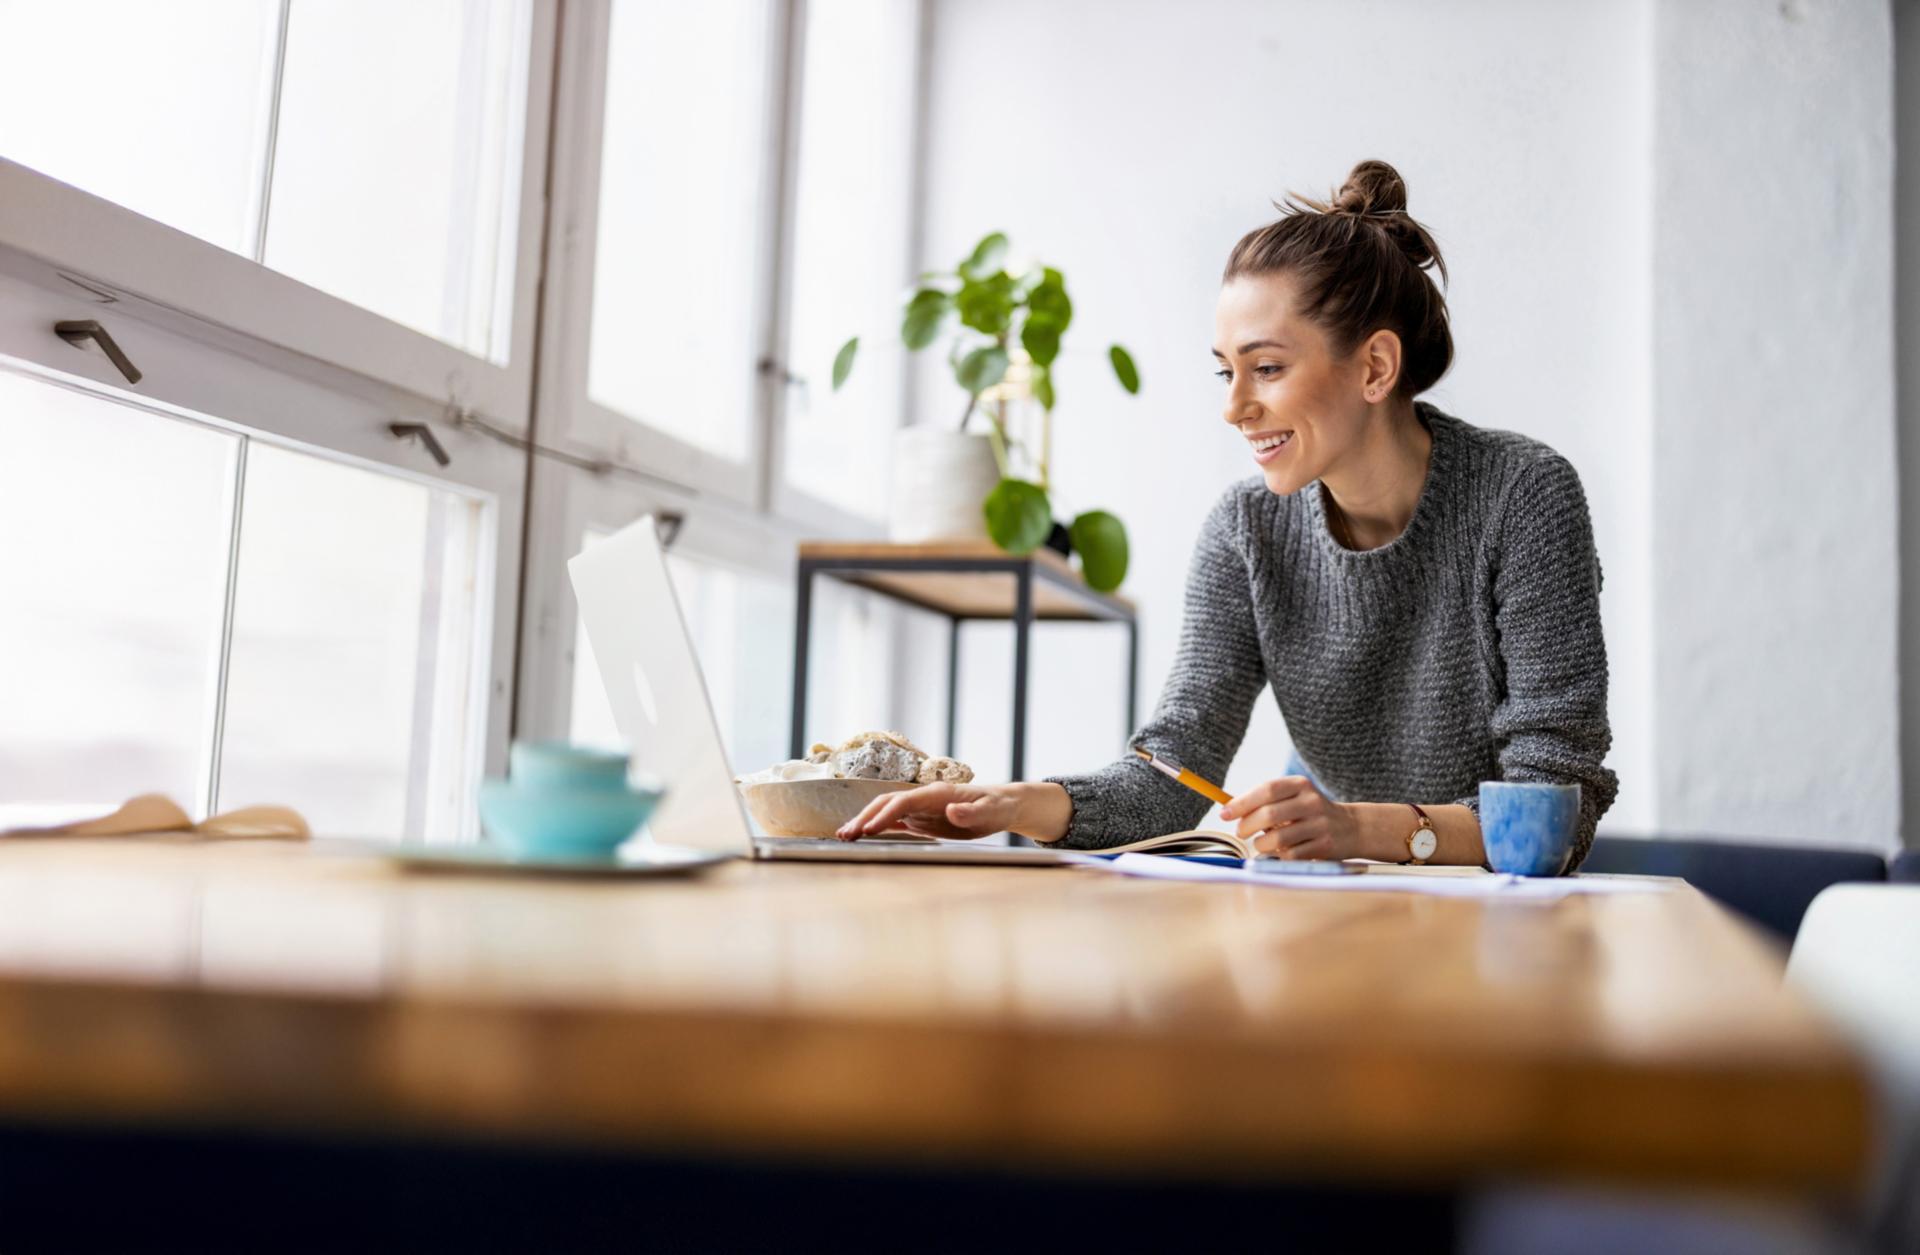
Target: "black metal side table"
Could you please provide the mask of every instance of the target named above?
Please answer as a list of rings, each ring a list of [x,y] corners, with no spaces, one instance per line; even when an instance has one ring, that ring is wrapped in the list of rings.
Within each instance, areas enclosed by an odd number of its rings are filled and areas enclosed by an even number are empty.
[[[790,757],[805,754],[812,588],[815,576],[824,574],[946,617],[949,623],[946,754],[955,750],[960,628],[964,622],[984,620],[1012,621],[1015,633],[1011,781],[1025,778],[1029,639],[1035,621],[1110,621],[1124,624],[1127,634],[1126,721],[1123,737],[1134,731],[1137,700],[1138,628],[1135,606],[1123,596],[1094,592],[1060,553],[1044,548],[1025,556],[1011,556],[985,540],[908,544],[803,542],[799,548]]]

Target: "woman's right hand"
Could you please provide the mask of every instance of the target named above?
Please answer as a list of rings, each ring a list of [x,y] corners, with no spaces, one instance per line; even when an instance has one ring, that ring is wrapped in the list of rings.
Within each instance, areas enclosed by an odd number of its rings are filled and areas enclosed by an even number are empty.
[[[859,815],[835,832],[838,839],[850,841],[889,830],[905,830],[923,836],[970,839],[1012,830],[1022,822],[1022,803],[1035,786],[1023,784],[991,785],[939,783],[884,794],[870,802]],[[1058,832],[1050,837],[1044,832],[1027,834],[1057,840]]]

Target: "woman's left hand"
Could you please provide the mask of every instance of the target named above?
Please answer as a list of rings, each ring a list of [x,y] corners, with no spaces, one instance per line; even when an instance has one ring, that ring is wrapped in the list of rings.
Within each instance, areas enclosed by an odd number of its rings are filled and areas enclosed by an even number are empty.
[[[1237,835],[1252,839],[1257,852],[1291,860],[1339,860],[1359,857],[1359,825],[1352,808],[1328,799],[1307,778],[1295,776],[1266,781],[1237,795],[1220,813],[1223,820],[1237,820]]]

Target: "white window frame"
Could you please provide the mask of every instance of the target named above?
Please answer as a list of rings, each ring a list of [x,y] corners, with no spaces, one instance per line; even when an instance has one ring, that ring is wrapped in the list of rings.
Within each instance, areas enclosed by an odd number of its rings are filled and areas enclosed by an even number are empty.
[[[530,14],[525,114],[508,361],[501,366],[222,248],[0,156],[0,248],[48,264],[84,299],[87,289],[113,297],[119,314],[133,313],[272,364],[293,369],[292,357],[333,367],[337,373],[379,382],[442,406],[452,402],[513,430],[525,431],[531,400],[547,152],[559,5],[556,0],[534,0]]]
[[[259,438],[481,496],[491,503],[490,651],[476,737],[485,771],[504,771],[510,736],[565,735],[570,716],[575,609],[565,565],[588,527],[618,528],[648,510],[673,510],[685,519],[678,545],[688,555],[791,580],[797,544],[804,537],[873,538],[882,530],[875,520],[852,515],[781,482],[786,366],[762,372],[751,463],[731,464],[589,401],[586,386],[610,0],[532,0],[509,361],[500,366],[193,236],[0,156],[0,355]],[[768,188],[759,224],[769,260],[757,304],[762,358],[784,361],[799,96],[806,0],[778,0],[772,29]],[[146,376],[131,389],[100,355],[77,351],[52,333],[53,322],[89,317],[102,321]],[[440,469],[419,446],[392,438],[392,422],[428,423],[453,460]],[[919,234],[921,170],[911,171],[906,234],[912,248]],[[924,65],[927,25],[923,0],[915,3]],[[926,110],[924,91],[911,101],[918,133]],[[533,443],[559,455],[531,457],[514,443]],[[493,426],[490,437],[463,418]]]
[[[538,457],[532,477],[516,727],[520,735],[565,736],[570,723],[576,612],[565,567],[588,527],[615,530],[650,510],[670,510],[685,519],[676,546],[695,556],[792,580],[799,541],[808,538],[878,539],[883,526],[787,484],[782,476],[788,388],[786,359],[797,158],[807,0],[779,0],[773,18],[767,187],[758,226],[769,265],[755,299],[760,337],[753,356],[771,365],[760,371],[750,460],[737,464],[631,419],[587,395],[611,0],[577,0],[567,5],[559,36],[550,218],[534,441],[574,462]],[[919,234],[922,145],[916,144],[906,203],[908,253],[901,270],[909,274]],[[923,0],[901,0],[916,6],[915,56],[925,65],[927,22]],[[924,91],[915,91],[913,131],[920,135],[926,107]],[[900,412],[904,420],[912,372],[904,372]],[[594,473],[578,462],[625,468]]]
[[[456,489],[488,506],[479,551],[490,556],[474,600],[491,611],[475,627],[474,651],[489,664],[471,678],[466,736],[470,777],[504,767],[508,738],[525,467],[521,451],[475,433],[440,429],[451,464],[440,469],[419,446],[394,440],[387,428],[393,422],[438,422],[441,408],[395,389],[369,383],[348,391],[261,364],[223,344],[213,344],[83,298],[46,265],[0,249],[0,354],[53,375],[69,377],[106,398],[261,441],[394,475],[429,487]],[[144,376],[132,389],[103,356],[75,350],[50,330],[57,320],[99,318]],[[473,832],[471,808],[458,825],[463,833]]]
[[[675,437],[590,397],[589,371],[612,0],[585,0],[567,5],[561,36],[559,80],[566,88],[556,102],[551,204],[552,246],[547,256],[546,315],[543,325],[541,396],[542,442],[581,457],[644,467],[667,481],[747,506],[757,505],[767,456],[763,440],[769,391],[766,373],[759,373],[749,458],[739,463]],[[777,191],[763,203],[755,225],[763,240],[771,240],[776,216],[768,207],[780,201],[781,164],[775,154],[783,110],[774,109],[768,134],[777,139],[763,156],[762,184]],[[787,41],[789,1],[776,4],[767,37],[770,68]],[[756,361],[769,356],[764,331],[773,315],[764,284],[754,297],[754,323],[763,330],[762,342],[753,346]]]
[[[492,556],[491,577],[475,594],[489,611],[476,628],[475,649],[489,664],[476,677],[468,748],[484,771],[504,772],[511,730],[528,472],[525,452],[455,421],[464,414],[522,438],[531,425],[546,206],[545,187],[560,3],[534,0],[531,10],[508,361],[501,366],[248,259],[0,156],[0,354],[155,410],[177,410],[204,424],[482,498],[491,521],[481,549]],[[144,375],[131,387],[101,355],[77,351],[52,332],[55,321],[100,320]],[[394,423],[427,423],[453,460],[440,468],[418,444],[396,441],[388,428]]]

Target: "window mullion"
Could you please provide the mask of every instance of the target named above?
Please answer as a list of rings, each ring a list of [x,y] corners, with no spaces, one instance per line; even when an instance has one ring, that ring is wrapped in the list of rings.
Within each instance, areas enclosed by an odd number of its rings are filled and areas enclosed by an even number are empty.
[[[283,92],[291,6],[292,0],[280,0],[269,89],[269,98],[255,208],[252,260],[264,265],[266,243]]]
[[[933,68],[932,17],[928,0],[916,0],[915,57],[910,125],[911,143],[907,217],[905,274],[918,275],[925,265],[928,171],[927,155],[930,150],[931,82]],[[900,372],[898,403],[903,426],[914,410],[916,374],[913,358],[907,357]]]
[[[779,496],[792,372],[789,362],[795,218],[805,49],[807,0],[784,0],[777,10],[772,70],[775,79],[769,96],[771,108],[768,211],[771,221],[762,226],[768,264],[765,269],[763,336],[765,351],[760,360],[759,459],[756,502],[761,512],[774,512]]]
[[[211,728],[203,774],[202,817],[215,813],[219,802],[230,669],[234,632],[243,524],[248,457],[251,439],[242,434],[237,439],[232,473],[231,502],[223,599],[213,681]]]

